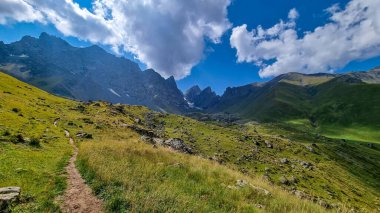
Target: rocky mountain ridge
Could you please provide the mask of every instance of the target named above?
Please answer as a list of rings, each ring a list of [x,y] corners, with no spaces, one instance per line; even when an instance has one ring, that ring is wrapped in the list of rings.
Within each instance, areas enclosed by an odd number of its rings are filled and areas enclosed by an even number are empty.
[[[158,111],[180,113],[187,109],[188,105],[183,98],[183,93],[178,89],[173,77],[166,79],[162,77],[152,69],[142,71],[137,64],[123,57],[117,57],[107,52],[98,46],[94,45],[89,47],[81,48],[74,47],[62,39],[43,33],[37,38],[25,36],[19,41],[8,44],[0,43],[0,70],[17,78],[54,94],[84,101],[93,100],[104,100],[116,103],[121,103],[137,105],[144,105]]]

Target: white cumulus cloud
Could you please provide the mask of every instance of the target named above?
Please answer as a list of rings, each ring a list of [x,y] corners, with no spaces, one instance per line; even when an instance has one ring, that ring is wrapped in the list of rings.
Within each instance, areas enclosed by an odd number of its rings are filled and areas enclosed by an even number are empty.
[[[350,61],[368,59],[380,55],[380,0],[351,0],[342,10],[337,4],[325,10],[331,15],[328,23],[322,26],[316,28],[310,32],[305,32],[303,36],[298,35],[296,29],[296,20],[299,16],[297,10],[293,9],[289,12],[287,21],[281,21],[269,29],[264,29],[260,26],[250,31],[247,29],[247,25],[238,26],[234,28],[230,40],[231,47],[237,49],[237,62],[243,62],[254,63],[261,68],[259,72],[261,77],[269,77],[278,75],[289,72],[315,73],[320,72],[332,72],[347,65]]]
[[[15,21],[51,23],[66,36],[73,36],[96,43],[100,43],[113,46],[115,51],[127,51],[135,54],[138,59],[156,70],[165,77],[172,76],[179,79],[189,75],[192,67],[199,63],[203,56],[206,40],[216,43],[220,42],[220,37],[232,26],[227,18],[227,9],[231,0],[131,0],[127,1],[121,0],[93,0],[93,7],[91,12],[71,0],[1,0],[0,5],[0,25],[10,21]]]
[[[31,22],[38,21],[43,22],[43,17],[41,13],[33,8],[33,6],[25,1],[21,0],[1,0],[0,3],[0,24],[5,24],[9,22],[9,21],[24,22]]]

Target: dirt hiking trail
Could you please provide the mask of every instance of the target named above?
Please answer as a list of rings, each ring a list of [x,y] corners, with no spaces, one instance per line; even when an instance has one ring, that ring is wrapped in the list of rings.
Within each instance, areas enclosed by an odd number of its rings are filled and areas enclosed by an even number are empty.
[[[102,201],[97,198],[92,194],[92,190],[88,187],[78,171],[75,166],[75,162],[77,157],[78,151],[78,147],[76,146],[72,137],[70,137],[70,133],[65,129],[65,135],[69,138],[70,142],[74,149],[74,152],[71,158],[70,158],[68,166],[67,165],[66,170],[68,177],[68,183],[67,188],[63,196],[63,203],[61,207],[62,212],[69,213],[98,213],[103,212],[102,205]]]

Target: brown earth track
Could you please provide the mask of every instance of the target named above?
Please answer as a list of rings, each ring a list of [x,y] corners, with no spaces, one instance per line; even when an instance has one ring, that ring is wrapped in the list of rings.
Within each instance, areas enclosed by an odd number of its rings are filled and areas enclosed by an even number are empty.
[[[103,212],[102,201],[93,195],[92,190],[88,187],[75,166],[75,162],[78,154],[78,149],[70,135],[69,131],[65,131],[66,136],[69,138],[70,142],[74,149],[74,152],[71,158],[70,158],[68,166],[67,165],[66,170],[68,177],[68,185],[66,190],[63,196],[63,203],[61,207],[62,212],[73,213],[94,213]]]

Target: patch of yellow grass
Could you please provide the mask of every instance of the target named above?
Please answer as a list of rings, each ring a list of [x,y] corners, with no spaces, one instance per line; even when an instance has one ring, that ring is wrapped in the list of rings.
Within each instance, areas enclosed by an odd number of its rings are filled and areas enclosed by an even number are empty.
[[[192,212],[254,212],[262,210],[272,212],[325,212],[323,208],[307,201],[300,200],[277,188],[269,185],[261,179],[255,179],[245,176],[240,173],[218,164],[198,157],[178,153],[166,148],[156,148],[139,141],[137,135],[128,139],[122,140],[105,139],[100,142],[87,142],[81,144],[79,155],[79,166],[98,194],[106,200],[109,212],[125,208],[133,212],[143,212],[156,211],[175,212],[179,211]],[[250,187],[250,185],[270,190],[271,196],[266,195],[260,190]],[[236,184],[236,180],[245,180],[248,184],[240,188]],[[265,209],[257,208],[261,206]]]

